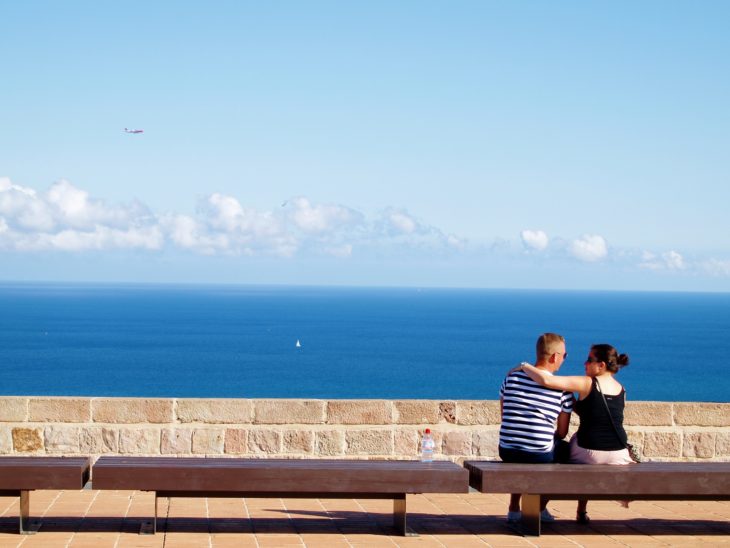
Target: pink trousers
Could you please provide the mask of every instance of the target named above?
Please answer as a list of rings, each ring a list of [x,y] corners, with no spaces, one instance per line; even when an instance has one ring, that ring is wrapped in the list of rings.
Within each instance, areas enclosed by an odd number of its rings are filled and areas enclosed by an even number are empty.
[[[629,465],[634,463],[629,454],[628,449],[612,450],[595,450],[582,448],[578,445],[577,434],[574,434],[570,441],[570,463],[587,464]]]

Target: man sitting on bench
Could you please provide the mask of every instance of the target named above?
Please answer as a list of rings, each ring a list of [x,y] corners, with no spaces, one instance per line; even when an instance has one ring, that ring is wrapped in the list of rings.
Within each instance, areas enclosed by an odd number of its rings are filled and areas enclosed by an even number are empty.
[[[502,419],[499,438],[499,454],[502,461],[516,463],[551,463],[555,461],[555,450],[556,438],[561,439],[567,435],[573,404],[573,393],[542,387],[518,368],[510,371],[500,387],[500,399]],[[536,345],[536,360],[535,367],[550,374],[557,372],[567,356],[565,341],[562,336],[554,333],[545,333],[538,338]],[[507,518],[508,522],[518,522],[522,516],[520,509],[520,494],[511,494]],[[555,520],[546,508],[547,498],[541,502],[541,519],[547,522]]]

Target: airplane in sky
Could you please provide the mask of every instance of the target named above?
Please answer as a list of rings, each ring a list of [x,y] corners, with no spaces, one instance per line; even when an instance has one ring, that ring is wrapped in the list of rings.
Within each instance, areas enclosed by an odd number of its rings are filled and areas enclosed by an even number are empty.
[[[126,133],[133,134],[141,134],[145,131],[141,129],[132,129],[124,128],[124,132]]]

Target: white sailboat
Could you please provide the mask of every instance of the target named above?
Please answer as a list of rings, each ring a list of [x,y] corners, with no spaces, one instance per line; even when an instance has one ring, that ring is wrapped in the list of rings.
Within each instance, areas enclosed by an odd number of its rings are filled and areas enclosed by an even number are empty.
[[[296,348],[300,348],[301,346],[300,340],[298,338],[295,345]]]

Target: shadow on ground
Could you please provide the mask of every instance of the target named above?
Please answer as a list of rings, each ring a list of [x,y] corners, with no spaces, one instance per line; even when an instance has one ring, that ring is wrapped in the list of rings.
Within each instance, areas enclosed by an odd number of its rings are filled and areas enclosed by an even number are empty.
[[[356,511],[335,511],[329,512],[270,509],[288,516],[279,518],[186,518],[174,517],[158,519],[158,532],[221,533],[245,533],[358,534],[369,534],[398,535],[393,526],[392,514],[365,513]],[[681,535],[696,536],[730,536],[730,522],[709,520],[683,521],[641,518],[625,520],[608,520],[594,519],[587,525],[580,525],[570,520],[559,520],[550,524],[543,524],[543,535],[610,535],[615,538],[624,535],[644,535],[657,537]],[[421,535],[442,535],[457,534],[490,535],[519,534],[518,528],[508,525],[502,516],[454,515],[441,515],[410,513],[408,517],[408,528]],[[148,520],[142,518],[94,517],[84,518],[47,516],[41,520],[40,532],[111,532],[138,533]],[[2,517],[0,521],[0,533],[18,533],[18,517]]]

